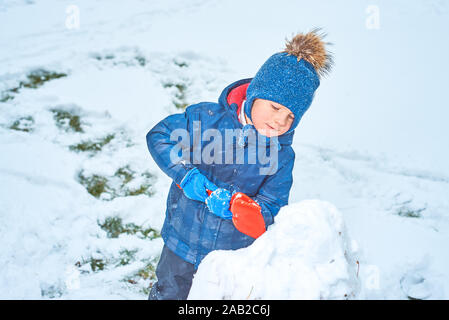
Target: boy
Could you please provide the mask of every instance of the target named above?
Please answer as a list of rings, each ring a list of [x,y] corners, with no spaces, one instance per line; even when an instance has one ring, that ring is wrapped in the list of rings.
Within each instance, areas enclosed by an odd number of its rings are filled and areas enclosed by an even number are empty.
[[[287,205],[290,189],[293,181],[292,176],[295,154],[291,146],[294,130],[313,100],[314,94],[320,83],[320,77],[329,72],[333,63],[331,54],[325,50],[318,28],[306,34],[297,34],[291,41],[287,41],[285,50],[271,56],[262,66],[253,78],[239,80],[227,86],[221,93],[218,103],[204,102],[189,106],[184,113],[170,115],[151,129],[146,136],[149,150],[156,163],[173,181],[168,195],[165,221],[161,233],[165,244],[156,271],[158,280],[151,289],[149,299],[186,299],[195,273],[202,259],[210,252],[218,249],[233,250],[249,246],[271,224],[281,207]],[[240,195],[239,201],[244,208],[252,208],[252,215],[240,215],[233,206],[236,194]],[[237,142],[222,139],[232,130],[238,130]],[[262,152],[265,156],[267,149],[270,154],[270,167],[266,170],[265,161],[259,157]],[[214,137],[213,141],[199,141],[198,136],[207,132]],[[198,151],[210,156],[205,150],[214,152],[213,161],[199,157]],[[245,157],[238,157],[237,152],[245,151]],[[177,139],[173,137],[175,132],[179,133]],[[249,137],[257,138],[257,142]]]

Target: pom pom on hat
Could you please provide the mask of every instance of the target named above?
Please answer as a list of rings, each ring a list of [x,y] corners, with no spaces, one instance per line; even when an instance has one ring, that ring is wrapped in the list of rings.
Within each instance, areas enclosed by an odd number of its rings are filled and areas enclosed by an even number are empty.
[[[294,121],[289,129],[285,134],[289,133],[295,129],[303,115],[307,110],[311,104],[314,97],[315,90],[319,87],[321,76],[328,74],[333,65],[333,57],[331,53],[325,49],[325,44],[332,44],[322,41],[325,35],[319,34],[320,28],[316,28],[306,34],[297,34],[291,40],[287,40],[285,48],[283,51],[273,54],[261,67],[251,81],[247,89],[244,110],[247,117],[252,121],[251,115],[251,111],[254,100],[258,98],[273,101],[285,106],[291,110],[295,116]]]
[[[331,45],[332,43],[322,41],[326,34],[317,34],[322,28],[316,28],[306,34],[299,33],[290,40],[286,40],[285,49],[280,52],[285,52],[289,55],[293,55],[297,57],[298,62],[303,59],[309,62],[317,72],[320,77],[329,73],[334,63],[332,53],[325,50],[325,44]]]

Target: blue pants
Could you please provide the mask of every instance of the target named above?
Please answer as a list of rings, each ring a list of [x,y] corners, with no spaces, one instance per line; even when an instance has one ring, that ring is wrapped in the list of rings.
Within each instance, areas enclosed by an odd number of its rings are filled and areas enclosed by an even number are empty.
[[[194,265],[185,261],[164,245],[156,270],[157,281],[152,288],[149,295],[148,300],[186,300],[192,284],[193,277],[196,272]]]

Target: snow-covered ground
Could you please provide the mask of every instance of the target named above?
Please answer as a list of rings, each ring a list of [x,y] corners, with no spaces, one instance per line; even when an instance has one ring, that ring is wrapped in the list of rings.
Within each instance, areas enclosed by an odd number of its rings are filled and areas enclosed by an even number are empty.
[[[335,206],[341,214],[352,246],[357,246],[359,298],[390,299],[449,299],[449,152],[446,97],[449,45],[445,38],[449,25],[449,5],[443,0],[413,1],[347,1],[344,6],[336,1],[196,1],[107,1],[8,0],[0,2],[0,162],[0,299],[146,299],[149,285],[154,281],[154,270],[162,245],[158,232],[162,225],[170,181],[154,163],[147,150],[145,136],[148,130],[165,116],[182,110],[176,107],[201,101],[216,101],[223,87],[238,79],[251,77],[271,54],[282,49],[285,37],[320,26],[327,32],[335,58],[335,66],[329,77],[323,79],[312,106],[303,118],[294,138],[296,158],[290,204],[284,211],[294,210],[301,201],[311,199],[323,200]],[[372,29],[373,14],[379,17],[377,28]]]

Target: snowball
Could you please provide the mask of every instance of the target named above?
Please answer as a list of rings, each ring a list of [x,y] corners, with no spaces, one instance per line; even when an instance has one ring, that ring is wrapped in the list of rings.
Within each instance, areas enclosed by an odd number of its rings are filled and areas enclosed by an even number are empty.
[[[249,247],[236,250],[217,250],[210,253],[203,259],[194,277],[188,299],[347,299],[356,297],[359,285],[355,270],[356,261],[350,248],[351,241],[347,237],[341,213],[330,203],[318,200],[307,200],[281,208],[273,225]]]

